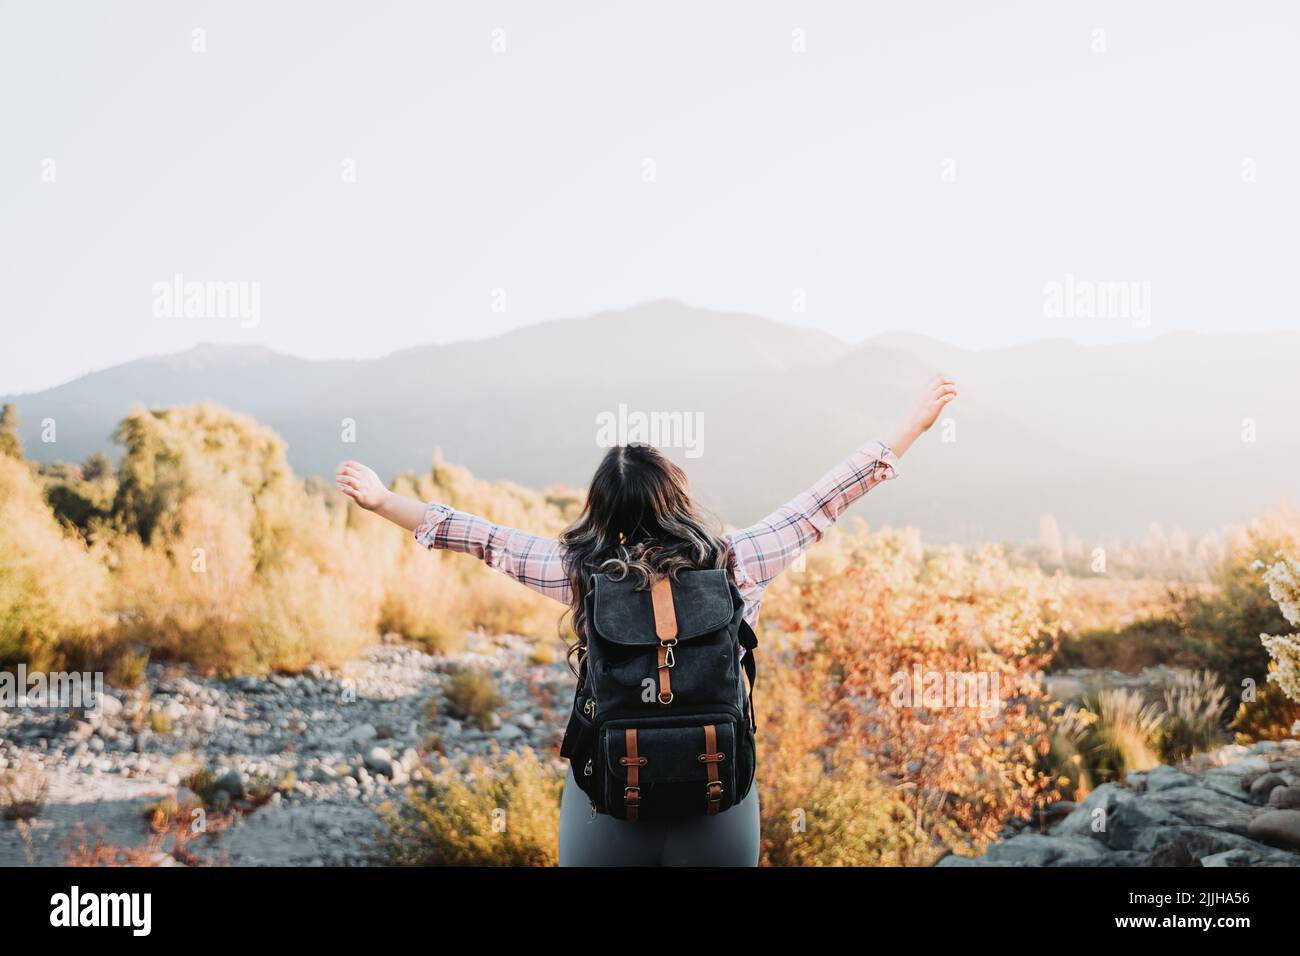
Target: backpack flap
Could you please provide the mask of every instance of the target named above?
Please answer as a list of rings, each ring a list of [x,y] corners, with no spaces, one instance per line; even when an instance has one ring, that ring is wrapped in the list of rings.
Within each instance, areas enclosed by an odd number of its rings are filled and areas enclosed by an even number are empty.
[[[591,592],[593,596],[592,624],[601,638],[625,646],[653,646],[659,643],[656,625],[657,618],[650,588],[637,590],[634,580],[618,580],[604,574],[593,575]],[[715,632],[727,626],[738,606],[725,569],[681,572],[671,584],[672,605],[676,620],[676,640],[682,642]]]

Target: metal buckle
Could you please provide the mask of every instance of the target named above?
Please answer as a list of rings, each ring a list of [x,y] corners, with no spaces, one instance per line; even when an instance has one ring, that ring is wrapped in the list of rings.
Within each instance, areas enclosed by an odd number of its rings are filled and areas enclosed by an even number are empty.
[[[667,641],[660,640],[660,645],[666,651],[663,663],[658,666],[661,669],[666,667],[671,669],[675,664],[675,656],[672,649],[677,645],[678,641],[675,638]]]
[[[666,705],[671,704],[674,696],[672,692],[668,692],[666,699],[664,693],[660,692],[658,699],[661,704]]]
[[[639,786],[626,786],[624,792],[624,799],[626,803],[636,804],[639,800],[639,796],[640,790]]]

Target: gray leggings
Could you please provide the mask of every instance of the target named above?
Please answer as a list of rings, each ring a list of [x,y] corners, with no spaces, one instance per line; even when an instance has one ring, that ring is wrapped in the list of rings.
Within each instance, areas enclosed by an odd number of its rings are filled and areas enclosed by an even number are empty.
[[[757,866],[759,855],[759,807],[757,786],[737,805],[716,816],[702,816],[678,822],[628,822],[604,814],[592,815],[590,801],[577,784],[570,769],[562,796],[558,853],[560,866]]]

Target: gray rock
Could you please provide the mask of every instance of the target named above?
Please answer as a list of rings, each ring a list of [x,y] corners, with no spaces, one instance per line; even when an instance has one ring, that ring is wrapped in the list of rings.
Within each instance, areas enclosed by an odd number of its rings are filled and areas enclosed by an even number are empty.
[[[1275,846],[1290,850],[1300,850],[1300,810],[1285,809],[1263,811],[1250,822],[1247,833],[1250,838]]]
[[[1247,850],[1239,848],[1201,858],[1200,863],[1202,867],[1248,867],[1258,865],[1259,861]]]
[[[1036,833],[1025,833],[991,845],[980,861],[980,865],[1017,866],[1065,866],[1080,865],[1088,861],[1095,862],[1108,855],[1106,847],[1099,841],[1085,837],[1057,837]]]
[[[1269,797],[1269,806],[1278,809],[1300,809],[1300,786],[1281,786],[1273,789]]]
[[[1146,791],[1154,793],[1186,786],[1199,786],[1200,779],[1192,775],[1165,765],[1160,765],[1145,774]]]
[[[236,768],[229,768],[216,777],[214,784],[214,789],[219,792],[223,792],[234,798],[243,798],[245,791],[245,781],[243,773]]]
[[[1141,865],[1151,867],[1187,867],[1200,865],[1198,859],[1190,847],[1182,840],[1176,838],[1156,847],[1143,861]]]
[[[1244,835],[1252,813],[1250,806],[1239,799],[1225,795],[1216,790],[1204,787],[1178,787],[1173,789],[1150,794],[1147,799],[1162,806],[1185,824],[1210,827]]]
[[[496,733],[497,738],[502,742],[506,742],[517,739],[524,736],[524,732],[520,727],[513,723],[505,723]]]
[[[378,774],[391,778],[394,773],[394,763],[388,752],[381,747],[376,746],[367,752],[364,759],[366,767]]]
[[[1267,804],[1274,788],[1286,786],[1286,781],[1279,773],[1270,772],[1257,777],[1251,784],[1249,790],[1251,802],[1260,805]]]
[[[1051,831],[1054,836],[1065,837],[1090,838],[1100,842],[1110,849],[1132,850],[1139,834],[1149,829],[1181,822],[1178,817],[1167,808],[1151,799],[1127,791],[1114,784],[1105,784],[1094,791]]]

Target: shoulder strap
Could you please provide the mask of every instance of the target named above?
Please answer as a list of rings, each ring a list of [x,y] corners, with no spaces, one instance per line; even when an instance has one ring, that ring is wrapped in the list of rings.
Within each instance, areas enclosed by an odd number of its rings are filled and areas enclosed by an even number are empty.
[[[748,703],[751,730],[756,730],[756,722],[754,712],[753,694],[756,677],[756,665],[754,652],[758,643],[756,635],[750,625],[741,618],[738,636],[739,642],[745,652],[741,659],[741,663],[749,683]]]

